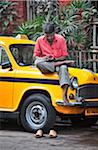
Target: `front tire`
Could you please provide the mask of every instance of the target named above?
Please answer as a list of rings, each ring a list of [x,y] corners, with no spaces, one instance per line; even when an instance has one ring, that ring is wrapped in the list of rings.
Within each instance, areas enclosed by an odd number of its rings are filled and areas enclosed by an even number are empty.
[[[52,128],[55,122],[56,117],[56,113],[48,97],[42,94],[34,94],[30,96],[25,100],[25,102],[23,104],[22,109],[21,107],[20,118],[21,122],[23,126],[26,130],[31,132],[32,131],[34,132],[38,130],[39,129],[41,129],[47,132],[50,128]]]

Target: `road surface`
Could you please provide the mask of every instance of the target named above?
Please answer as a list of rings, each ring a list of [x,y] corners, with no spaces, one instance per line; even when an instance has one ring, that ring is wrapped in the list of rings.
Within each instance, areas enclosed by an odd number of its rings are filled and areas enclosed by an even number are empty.
[[[48,134],[44,134],[44,137],[38,139],[35,138],[33,133],[29,133],[24,131],[22,127],[20,127],[16,122],[12,122],[8,121],[10,122],[4,122],[0,124],[0,150],[98,150],[98,124],[95,124],[94,126],[87,128],[77,128],[70,126],[72,125],[64,124],[60,124],[55,126],[55,130],[56,129],[58,133],[58,137],[53,139],[49,138]]]

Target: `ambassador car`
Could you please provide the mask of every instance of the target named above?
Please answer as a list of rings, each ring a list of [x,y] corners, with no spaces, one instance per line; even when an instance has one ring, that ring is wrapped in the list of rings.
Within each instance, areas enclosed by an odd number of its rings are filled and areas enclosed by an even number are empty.
[[[62,120],[69,119],[74,126],[81,125],[91,125],[97,121],[98,115],[98,74],[86,69],[82,69],[69,67],[70,79],[70,87],[68,88],[67,97],[70,102],[74,102],[82,98],[83,102],[78,105],[76,103],[72,106],[64,106],[57,102],[58,100],[62,100],[62,90],[59,84],[58,75],[55,73],[46,74],[42,74],[34,65],[33,58],[33,53],[35,42],[31,41],[24,35],[19,35],[15,37],[7,37],[1,36],[0,39],[0,114],[6,113],[10,115],[11,114],[18,114],[18,120],[26,130],[26,131],[30,131],[34,132],[39,129],[44,129],[42,130],[48,131],[55,124],[57,116]]]

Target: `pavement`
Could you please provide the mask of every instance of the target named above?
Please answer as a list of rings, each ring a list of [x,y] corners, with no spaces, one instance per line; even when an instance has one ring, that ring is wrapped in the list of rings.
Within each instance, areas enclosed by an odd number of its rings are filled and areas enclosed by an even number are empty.
[[[77,128],[70,126],[72,125],[64,124],[56,124],[55,129],[56,130],[58,134],[57,138],[50,138],[48,134],[44,134],[44,137],[35,139],[37,138],[34,137],[34,133],[30,133],[23,130],[23,128],[19,126],[16,122],[4,122],[0,124],[0,150],[98,150],[98,124],[95,124],[94,126],[87,128]]]

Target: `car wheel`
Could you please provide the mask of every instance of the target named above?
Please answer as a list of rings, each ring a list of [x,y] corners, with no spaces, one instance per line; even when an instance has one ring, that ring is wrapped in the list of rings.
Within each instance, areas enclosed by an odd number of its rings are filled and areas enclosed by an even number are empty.
[[[44,129],[42,130],[47,131],[51,128],[52,128],[55,122],[56,116],[56,112],[51,103],[48,97],[42,94],[34,94],[30,96],[25,100],[25,102],[23,104],[22,109],[21,107],[20,118],[21,122],[23,126],[26,130],[31,132],[32,131],[34,132],[38,130],[39,129]]]

